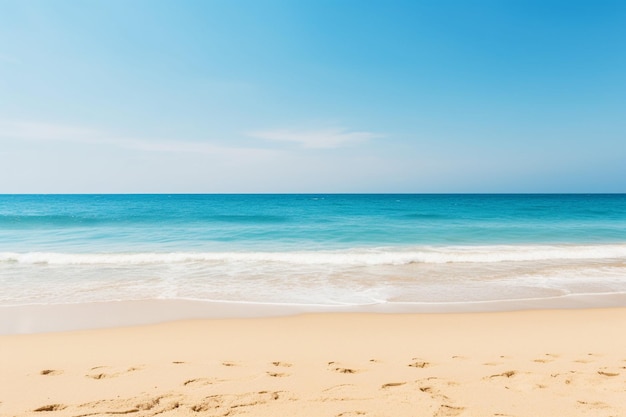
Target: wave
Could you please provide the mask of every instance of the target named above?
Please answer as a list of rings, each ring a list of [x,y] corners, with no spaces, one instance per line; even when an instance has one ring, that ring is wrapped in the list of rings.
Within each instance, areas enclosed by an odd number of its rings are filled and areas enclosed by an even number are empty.
[[[7,252],[0,253],[0,263],[67,265],[128,265],[194,263],[277,263],[299,265],[325,265],[364,266],[421,264],[522,262],[536,261],[581,260],[600,260],[617,259],[626,261],[626,244],[607,244],[605,245],[509,245],[487,246],[462,246],[394,248],[359,249],[328,251],[258,252],[214,252],[122,253],[75,253],[29,252],[25,253]]]

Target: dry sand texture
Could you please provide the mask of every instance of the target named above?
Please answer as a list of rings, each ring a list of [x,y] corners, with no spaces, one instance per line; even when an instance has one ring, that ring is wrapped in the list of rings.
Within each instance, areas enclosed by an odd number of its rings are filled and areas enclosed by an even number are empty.
[[[626,309],[599,309],[470,314],[407,315],[395,314],[330,314],[261,319],[188,321],[149,326],[62,333],[0,337],[0,416],[110,416],[123,414],[134,416],[596,416],[626,416]]]

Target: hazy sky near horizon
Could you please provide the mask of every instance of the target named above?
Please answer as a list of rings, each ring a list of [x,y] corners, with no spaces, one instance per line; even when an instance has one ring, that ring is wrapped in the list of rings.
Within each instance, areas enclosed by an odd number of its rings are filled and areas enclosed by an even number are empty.
[[[219,1],[105,0],[83,1],[49,0],[0,0],[0,193],[28,193],[417,192],[626,192],[626,1],[487,1],[227,0]]]

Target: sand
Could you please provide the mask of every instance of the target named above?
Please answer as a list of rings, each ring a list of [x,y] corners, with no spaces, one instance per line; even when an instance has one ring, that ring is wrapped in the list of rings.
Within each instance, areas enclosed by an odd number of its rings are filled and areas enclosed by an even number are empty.
[[[67,332],[0,336],[0,416],[109,416],[123,414],[138,416],[528,416],[626,416],[626,308],[610,308],[450,314],[311,314],[286,317],[179,321],[162,324]]]

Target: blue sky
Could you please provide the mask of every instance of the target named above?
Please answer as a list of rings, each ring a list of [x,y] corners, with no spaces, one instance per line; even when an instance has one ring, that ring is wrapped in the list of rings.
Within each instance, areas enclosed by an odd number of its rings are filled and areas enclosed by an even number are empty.
[[[342,0],[280,1],[0,0],[0,193],[221,192],[626,192],[626,1],[356,1]]]

